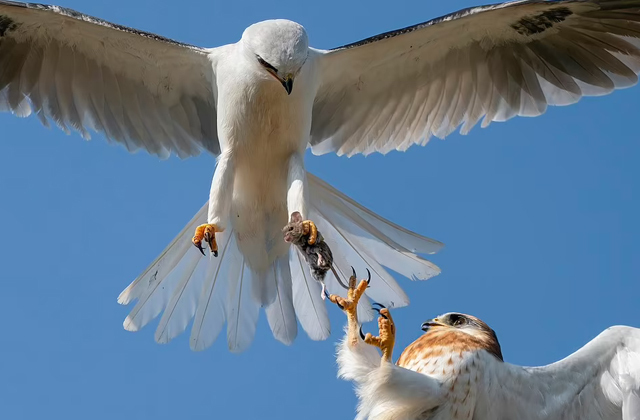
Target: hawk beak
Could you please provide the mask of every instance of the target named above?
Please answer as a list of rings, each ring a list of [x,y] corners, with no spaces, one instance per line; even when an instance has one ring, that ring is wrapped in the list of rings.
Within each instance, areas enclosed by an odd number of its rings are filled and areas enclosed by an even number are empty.
[[[438,318],[434,318],[423,323],[421,327],[422,330],[426,332],[429,328],[439,326],[444,326],[446,325],[441,322],[440,322]]]
[[[293,87],[293,75],[289,74],[281,81],[281,82],[287,93],[289,95],[291,94]]]

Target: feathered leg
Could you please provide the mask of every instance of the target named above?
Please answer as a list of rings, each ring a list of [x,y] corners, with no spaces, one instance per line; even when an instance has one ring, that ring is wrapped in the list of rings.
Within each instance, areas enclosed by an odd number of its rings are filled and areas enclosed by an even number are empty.
[[[225,230],[229,216],[231,205],[235,176],[235,168],[233,155],[227,151],[223,151],[217,159],[217,164],[211,187],[209,200],[208,219],[208,223],[197,227],[192,242],[200,251],[204,256],[204,251],[201,243],[204,239],[208,244],[212,253],[216,258],[218,255],[218,248],[215,235]]]
[[[288,213],[292,214],[299,211],[303,218],[307,216],[307,186],[306,171],[304,167],[304,154],[294,154],[289,161],[289,167],[287,183],[287,201]],[[314,222],[310,220],[303,220],[303,233],[309,236],[308,243],[310,245],[315,244],[318,237],[317,228]]]

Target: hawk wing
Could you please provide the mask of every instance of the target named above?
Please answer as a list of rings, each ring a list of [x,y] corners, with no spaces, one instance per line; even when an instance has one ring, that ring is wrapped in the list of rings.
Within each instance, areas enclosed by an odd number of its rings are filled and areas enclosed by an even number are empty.
[[[640,329],[628,327],[611,327],[573,354],[562,360],[544,367],[520,367],[501,362],[487,355],[474,418],[479,420],[520,419],[640,420]]]
[[[484,116],[483,127],[494,121],[505,121],[517,115],[536,116],[544,113],[548,105],[565,105],[577,102],[582,96],[601,95],[636,84],[640,65],[640,0],[573,0],[551,1],[530,0],[471,8],[417,25],[386,33],[329,51],[318,51],[320,83],[314,105],[310,144],[314,154],[334,153],[350,155],[405,150],[414,144],[425,145],[432,135],[443,138],[461,125],[461,133],[466,134]]]
[[[103,132],[108,139],[124,144],[129,151],[144,149],[163,158],[173,153],[181,157],[196,155],[203,149],[215,154],[219,153],[213,87],[212,51],[180,43],[152,34],[117,25],[61,7],[0,0],[0,109],[25,117],[35,112],[46,127],[50,118],[68,134],[70,126],[89,139],[88,129]]]
[[[464,412],[471,410],[470,416],[476,420],[640,420],[640,329],[619,326],[607,329],[585,346],[565,359],[544,367],[522,367],[505,363],[484,350],[475,353],[459,375],[475,382],[465,396],[453,394],[454,383],[447,378],[441,379],[388,363],[382,363],[379,351],[360,340],[355,347],[349,346],[346,337],[338,349],[339,376],[355,382],[359,399],[358,420],[367,418],[371,420],[437,418],[439,413],[447,418],[448,411],[455,412],[464,405]],[[438,363],[433,357],[429,362]],[[450,353],[458,354],[458,349]],[[468,402],[470,397],[476,402]],[[468,382],[464,378],[462,385]]]

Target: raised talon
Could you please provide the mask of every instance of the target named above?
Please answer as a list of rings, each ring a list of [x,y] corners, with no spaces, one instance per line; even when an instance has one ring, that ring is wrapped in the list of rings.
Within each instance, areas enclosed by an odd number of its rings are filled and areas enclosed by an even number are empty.
[[[346,299],[336,295],[330,295],[329,300],[337,305],[342,310],[348,313],[348,315],[355,319],[356,311],[359,300],[364,293],[368,285],[367,280],[362,280],[356,288],[357,280],[355,270],[352,266],[353,274],[349,280],[349,286]]]
[[[388,309],[383,307],[379,310],[375,308],[381,314],[378,320],[379,332],[379,336],[372,336],[371,334],[367,333],[363,339],[366,343],[374,346],[380,348],[383,354],[383,361],[391,362],[392,358],[393,349],[395,342],[395,325]]]
[[[335,295],[330,295],[329,300],[336,304],[338,307],[346,313],[348,321],[348,342],[350,346],[356,346],[359,340],[358,335],[364,340],[366,336],[364,336],[360,325],[359,324],[357,314],[357,306],[360,299],[365,292],[369,285],[369,280],[362,280],[358,285],[357,280],[356,270],[352,267],[352,275],[349,279],[349,287],[347,293],[347,297],[343,298]],[[360,329],[358,333],[358,327]]]
[[[368,268],[366,270],[368,274],[367,283],[369,285],[371,281],[371,274]]]
[[[302,222],[303,230],[303,234],[305,235],[309,235],[308,241],[307,241],[309,245],[312,245],[316,243],[317,238],[318,234],[317,232],[317,228],[314,222],[310,220],[306,220]]]
[[[215,257],[219,256],[218,255],[218,248],[215,236],[215,232],[222,232],[222,229],[219,229],[216,225],[212,224],[204,224],[197,227],[193,239],[192,237],[192,242],[200,251],[204,256],[205,254],[202,245],[203,240],[209,244],[210,250]]]

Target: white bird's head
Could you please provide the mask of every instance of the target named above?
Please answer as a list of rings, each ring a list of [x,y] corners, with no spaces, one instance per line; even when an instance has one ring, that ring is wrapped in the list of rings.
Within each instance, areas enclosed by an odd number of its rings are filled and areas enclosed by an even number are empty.
[[[262,68],[282,84],[289,95],[292,91],[294,78],[299,73],[309,54],[308,39],[306,32],[302,26],[292,21],[281,19],[277,20],[268,20],[251,25],[244,31],[241,41],[248,49],[248,51]]]

